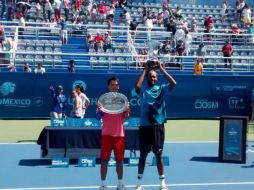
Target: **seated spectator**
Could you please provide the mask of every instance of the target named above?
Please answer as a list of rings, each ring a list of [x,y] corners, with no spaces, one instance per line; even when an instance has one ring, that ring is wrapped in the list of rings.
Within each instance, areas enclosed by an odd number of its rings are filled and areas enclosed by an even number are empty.
[[[107,19],[110,18],[114,19],[115,8],[114,5],[110,5],[110,7],[107,13]]]
[[[92,48],[94,48],[95,39],[94,38],[91,34],[88,34],[87,37],[87,44],[89,49]]]
[[[161,26],[163,23],[163,12],[159,12],[156,18],[156,22],[158,26]]]
[[[125,14],[121,13],[119,15],[119,25],[121,25],[125,23],[125,20],[124,15]]]
[[[75,73],[75,61],[74,60],[70,60],[67,68],[68,68],[68,72],[71,73]]]
[[[95,23],[98,15],[97,9],[97,5],[95,4],[93,4],[91,11],[91,18]]]
[[[164,43],[163,42],[159,50],[159,54],[165,54],[169,52],[170,52],[171,47],[170,42],[169,38],[168,40],[167,38]]]
[[[194,69],[194,75],[202,75],[203,73],[203,59],[197,59],[197,61],[194,66],[193,71]]]
[[[112,39],[108,32],[106,32],[104,38],[104,44],[103,47],[105,53],[107,49],[111,49],[112,47]]]
[[[235,45],[236,45],[238,41],[238,37],[240,37],[238,35],[240,34],[240,30],[238,26],[236,25],[238,24],[232,24],[231,31],[232,35],[233,33],[232,38],[232,44]]]
[[[173,48],[171,51],[170,49],[168,53],[169,55],[169,61],[167,61],[164,63],[166,68],[170,70],[171,69],[175,70],[176,68],[177,70],[181,69],[181,63],[180,65],[177,61],[177,58],[174,56],[176,56],[176,52]]]
[[[139,23],[137,23],[135,17],[131,22],[129,26],[130,33],[134,38],[136,33],[137,27]]]
[[[44,9],[44,17],[46,21],[49,21],[50,20],[53,13],[53,8],[51,2],[49,0],[45,0]]]
[[[98,49],[103,47],[104,41],[103,36],[101,34],[97,32],[97,35],[95,37],[95,41],[94,48],[97,53]]]
[[[29,64],[27,63],[25,64],[24,65],[23,71],[26,72],[31,73],[32,71],[32,69],[31,69]]]
[[[176,36],[175,35],[177,29],[176,26],[176,22],[175,24],[173,17],[171,17],[170,16],[169,21],[166,26],[166,31],[171,32],[172,32],[172,36]]]
[[[229,65],[232,70],[232,61],[230,57],[232,56],[233,52],[233,48],[231,44],[227,41],[225,41],[225,43],[223,47],[222,46],[222,51],[224,58],[225,68],[228,68],[228,64],[227,63],[231,64]]]
[[[34,73],[37,74],[43,74],[41,75],[45,74],[46,71],[42,64],[43,63],[38,63],[37,68],[34,69]]]
[[[210,15],[204,18],[204,26],[207,32],[210,33],[212,31],[214,22],[212,16],[213,15]]]
[[[17,72],[16,68],[13,62],[11,62],[7,67],[9,72]]]
[[[181,40],[182,41],[184,41],[185,37],[185,32],[181,27],[177,29],[174,37],[174,41],[175,45],[173,46],[176,46],[177,42]]]
[[[125,10],[124,11],[124,15],[125,23],[128,25],[130,25],[131,20],[131,16],[129,12]]]

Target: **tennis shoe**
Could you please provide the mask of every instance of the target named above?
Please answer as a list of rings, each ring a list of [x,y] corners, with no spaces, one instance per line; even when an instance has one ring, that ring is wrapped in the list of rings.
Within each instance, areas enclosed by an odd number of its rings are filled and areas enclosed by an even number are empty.
[[[137,185],[136,188],[136,190],[143,190],[145,189],[141,186],[143,185]]]
[[[158,190],[167,190],[169,189],[165,186],[160,186],[160,189]]]
[[[127,189],[124,185],[120,185],[120,187],[118,184],[117,189],[118,190],[126,190]]]
[[[100,186],[99,190],[108,190],[107,186]]]

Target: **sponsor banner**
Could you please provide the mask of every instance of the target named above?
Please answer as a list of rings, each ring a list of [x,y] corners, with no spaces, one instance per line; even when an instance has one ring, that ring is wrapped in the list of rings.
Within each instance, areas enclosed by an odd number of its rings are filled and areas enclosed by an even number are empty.
[[[52,167],[57,167],[61,168],[65,167],[69,167],[69,158],[64,157],[61,157],[57,158],[53,158],[51,162]]]
[[[78,166],[81,167],[95,167],[96,163],[96,157],[80,157],[78,160]]]
[[[108,92],[107,81],[110,77],[114,76],[119,78],[120,87],[119,92],[123,94],[127,97],[130,104],[131,114],[131,118],[138,118],[140,114],[140,97],[135,91],[135,83],[140,73],[136,73],[130,74],[119,74],[91,73],[70,75],[69,73],[48,73],[42,76],[31,73],[1,73],[0,82],[0,118],[49,118],[51,109],[52,100],[49,88],[52,84],[56,89],[58,85],[63,85],[64,93],[67,99],[65,113],[69,118],[73,105],[73,99],[71,93],[77,84],[83,86],[86,94],[90,101],[90,105],[86,111],[85,118],[95,118],[98,99],[102,94]],[[245,115],[249,116],[251,114],[250,101],[251,94],[254,87],[253,81],[254,76],[208,76],[196,77],[192,75],[176,75],[172,76],[177,80],[177,85],[173,91],[166,97],[166,108],[168,117],[185,118],[210,118],[219,117],[222,115]],[[163,75],[159,75],[158,83],[167,83],[166,79]],[[86,125],[97,125],[94,121],[86,120]],[[133,122],[137,125],[139,123]]]
[[[128,160],[128,166],[138,166],[139,161],[139,157],[130,157]]]
[[[111,167],[115,167],[116,166],[116,162],[114,158],[112,156],[108,162],[108,166]]]

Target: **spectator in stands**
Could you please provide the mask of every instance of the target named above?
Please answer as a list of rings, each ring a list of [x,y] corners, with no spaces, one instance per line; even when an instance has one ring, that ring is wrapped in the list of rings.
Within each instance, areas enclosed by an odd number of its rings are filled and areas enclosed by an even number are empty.
[[[252,113],[251,115],[250,122],[253,123],[254,121],[254,88],[252,91],[250,101],[251,99],[251,108],[252,110],[251,109]]]
[[[139,23],[137,22],[135,18],[131,21],[131,22],[129,26],[130,34],[131,34],[133,38],[135,38],[137,27]]]
[[[174,14],[175,18],[180,19],[178,20],[182,19],[182,10],[178,5],[177,7]]]
[[[70,0],[63,0],[61,4],[61,8],[63,8],[65,17],[66,22],[69,18],[70,6]]]
[[[95,4],[93,4],[91,11],[91,18],[94,22],[95,24],[98,14],[97,9],[97,5]]]
[[[15,7],[15,3],[11,1],[9,2],[8,3],[7,12],[6,13],[6,17],[7,21],[12,21],[14,19]]]
[[[66,103],[67,99],[63,93],[63,86],[61,85],[58,86],[56,91],[53,86],[52,84],[49,88],[50,88],[50,91],[52,100],[51,109],[51,113],[50,111],[51,118],[60,118],[65,117],[65,115]]]
[[[89,99],[84,92],[84,90],[83,86],[78,84],[75,88],[78,95],[81,99],[82,101],[82,114],[81,118],[84,118],[86,111],[90,104],[90,100]]]
[[[71,117],[76,118],[81,118],[83,116],[82,107],[82,101],[77,92],[75,91],[77,90],[73,90],[72,92],[73,100],[73,108],[71,112]]]
[[[129,27],[131,21],[131,17],[130,13],[126,10],[124,10],[124,14],[125,22]]]
[[[78,10],[80,10],[81,6],[81,0],[75,0],[75,8]]]
[[[224,22],[226,14],[228,13],[228,4],[227,0],[223,0],[221,12],[221,16],[222,20],[221,18],[222,22]]]
[[[186,56],[188,56],[190,52],[190,49],[192,41],[192,36],[187,30],[185,36],[185,42],[184,40],[185,46],[184,44],[185,48],[185,52]]]
[[[42,63],[38,63],[37,68],[34,69],[34,73],[37,74],[43,74],[41,75],[45,74],[46,70],[43,66]]]
[[[119,16],[119,25],[123,25],[125,22],[124,14],[122,13],[120,13]]]
[[[127,0],[119,0],[119,7],[123,8],[127,7]]]
[[[198,57],[199,58],[204,58],[206,55],[206,51],[205,44],[203,43],[201,43],[198,48],[196,52],[196,54]]]
[[[13,62],[9,62],[11,63],[7,66],[9,72],[17,72],[16,68]]]
[[[32,69],[31,69],[29,64],[27,63],[25,64],[24,65],[23,71],[29,73],[33,72],[32,71]]]
[[[159,52],[157,53],[162,54],[167,54],[170,50],[171,49],[170,40],[168,37],[163,44],[162,42],[160,49],[159,47]]]
[[[153,28],[153,21],[152,17],[148,16],[145,22],[145,26],[147,27],[147,38],[149,42],[151,39],[151,31]]]
[[[250,36],[248,36],[248,39],[249,43],[254,44],[254,24],[250,24],[249,28],[248,29],[248,34],[250,34]]]
[[[159,11],[157,16],[156,19],[156,23],[159,27],[160,26],[163,24],[163,12]]]
[[[182,60],[183,58],[182,57],[184,54],[185,50],[185,46],[184,41],[180,40],[178,41],[177,42],[176,48],[177,56],[181,56],[179,57],[177,57],[177,63],[181,64],[181,69],[183,69],[183,65]]]
[[[6,38],[6,40],[5,40],[3,45],[5,52],[6,50],[4,63],[6,64],[10,64],[11,56],[11,52],[10,52],[13,48],[13,43],[14,43],[12,39],[13,38]]]
[[[57,22],[59,22],[61,18],[61,0],[54,0],[53,5],[52,5],[54,9],[54,15]]]
[[[250,5],[245,4],[245,7],[243,8],[242,15],[242,20],[244,24],[244,27],[247,28],[251,22],[251,18],[252,12],[250,7],[248,6]]]
[[[37,18],[41,18],[42,16],[42,9],[40,1],[37,1],[35,6],[36,10],[36,14]]]
[[[177,42],[181,40],[182,41],[186,40],[185,39],[185,32],[182,27],[179,27],[179,29],[178,27],[174,36],[174,47],[176,47]]]
[[[236,3],[236,20],[239,21],[241,20],[242,16],[242,12],[245,6],[245,0],[237,0]]]
[[[198,60],[197,58],[197,61],[194,66],[193,71],[194,69],[194,75],[202,75],[203,73],[203,59],[199,58]]]
[[[64,18],[61,18],[61,22],[59,23],[61,31],[61,40],[63,45],[66,44],[67,44],[68,40],[68,34],[67,25]]]
[[[0,24],[0,41],[1,49],[5,48],[4,47],[5,35],[4,28],[2,24]]]
[[[233,45],[237,45],[238,41],[238,39],[240,32],[240,28],[236,25],[238,24],[232,24],[231,30],[232,36],[232,43]]]
[[[176,23],[174,21],[173,17],[170,17],[169,21],[166,26],[166,29],[168,32],[172,32],[172,36],[176,36],[175,35],[177,29],[176,28]]]
[[[70,60],[67,68],[68,68],[68,72],[71,73],[75,73],[75,61],[74,60]]]
[[[160,62],[158,62],[158,67],[160,71],[164,76],[168,83],[157,85],[158,77],[156,70],[151,70],[146,66],[141,74],[138,79],[135,87],[136,93],[140,95],[141,109],[140,114],[141,112],[140,120],[139,135],[140,155],[138,167],[138,180],[136,190],[143,190],[142,184],[142,180],[145,167],[146,163],[146,159],[151,149],[155,156],[160,182],[160,190],[166,190],[168,189],[165,182],[164,167],[162,156],[165,132],[164,125],[166,115],[165,102],[166,95],[176,86],[176,82],[172,76],[165,70]],[[144,84],[145,77],[148,83]]]
[[[107,11],[106,5],[105,2],[101,2],[99,5],[99,11],[101,22],[102,22],[106,19]]]
[[[130,117],[130,110],[129,106],[121,113],[113,114],[107,113],[103,111],[101,102],[98,102],[98,106],[96,112],[96,119],[102,119],[102,124],[101,147],[101,168],[100,172],[101,178],[101,185],[100,190],[107,190],[107,187],[105,183],[107,172],[108,162],[110,158],[112,150],[114,150],[114,154],[116,162],[116,171],[118,179],[117,190],[124,190],[126,189],[123,183],[123,164],[125,148],[125,144],[124,123],[124,119]],[[109,92],[117,93],[119,89],[119,78],[113,77],[107,80],[108,88]]]
[[[212,31],[214,22],[212,16],[213,15],[209,15],[209,16],[204,17],[204,26],[208,34],[209,33]]]
[[[45,0],[45,3],[43,7],[44,9],[43,13],[44,11],[44,17],[47,22],[50,21],[52,13],[53,13],[53,10],[51,2],[49,0]]]
[[[88,34],[87,37],[87,44],[89,49],[94,48],[95,38],[90,34]]]
[[[99,48],[103,48],[104,40],[103,36],[98,32],[97,31],[97,35],[95,37],[95,41],[94,48],[97,53]]]
[[[114,21],[114,18],[115,8],[113,4],[111,5],[110,6],[110,7],[107,13],[107,19],[110,18],[112,18]]]
[[[106,32],[104,38],[103,42],[104,40],[103,48],[105,53],[107,50],[107,49],[111,49],[112,47],[112,39],[108,32]]]
[[[194,33],[198,32],[197,27],[197,19],[196,21],[195,17],[193,17],[191,23],[190,32],[196,32]]]
[[[229,66],[232,70],[232,61],[230,57],[232,56],[233,52],[233,48],[231,44],[230,44],[227,40],[222,48],[222,52],[224,57],[225,68],[228,68],[228,64],[227,63],[231,64]]]
[[[89,22],[88,21],[90,15],[90,11],[87,6],[83,5],[86,3],[83,2],[80,9],[79,13],[79,17],[81,21],[81,23],[85,24]]]
[[[179,69],[177,70],[181,69],[181,66],[178,62],[177,64],[177,60],[175,56],[176,56],[176,50],[174,49],[170,50],[169,49],[168,55],[169,53],[169,61],[167,61],[163,64],[165,64],[165,68],[168,68],[169,70],[174,69],[172,70]]]

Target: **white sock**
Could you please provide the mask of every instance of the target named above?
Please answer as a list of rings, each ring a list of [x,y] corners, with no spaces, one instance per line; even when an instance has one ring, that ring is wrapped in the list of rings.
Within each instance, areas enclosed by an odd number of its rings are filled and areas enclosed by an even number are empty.
[[[138,174],[138,178],[137,185],[140,186],[142,181],[143,175],[144,174]]]
[[[122,179],[118,179],[118,186],[122,186],[123,184],[123,180]]]
[[[101,186],[107,186],[105,184],[105,180],[101,180]]]
[[[165,175],[160,175],[162,176],[159,176],[160,181],[160,185],[163,187],[167,186],[166,185],[165,180]]]

